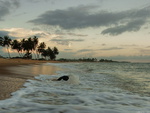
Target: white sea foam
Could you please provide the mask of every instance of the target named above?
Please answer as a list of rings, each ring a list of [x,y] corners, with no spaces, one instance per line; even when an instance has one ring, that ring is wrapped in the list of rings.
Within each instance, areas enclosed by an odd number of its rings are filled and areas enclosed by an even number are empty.
[[[75,75],[77,76],[73,75],[69,75],[69,80],[67,82],[71,84],[79,84],[80,83],[79,78],[79,76]]]
[[[149,113],[150,109],[150,96],[142,96],[138,93],[136,94],[129,91],[116,86],[117,80],[116,83],[112,80],[114,75],[104,74],[99,74],[98,69],[99,64],[92,64],[88,64],[80,63],[82,64],[75,63],[71,64],[67,63],[62,64],[45,64],[48,65],[53,65],[65,68],[67,69],[60,71],[59,70],[57,75],[40,75],[34,78],[36,80],[29,80],[23,85],[26,87],[21,89],[16,92],[12,93],[12,98],[6,100],[0,101],[0,113],[27,113],[25,112],[32,113],[88,113],[136,113],[140,112],[145,113]],[[54,81],[52,80],[64,75],[69,76],[69,81]]]

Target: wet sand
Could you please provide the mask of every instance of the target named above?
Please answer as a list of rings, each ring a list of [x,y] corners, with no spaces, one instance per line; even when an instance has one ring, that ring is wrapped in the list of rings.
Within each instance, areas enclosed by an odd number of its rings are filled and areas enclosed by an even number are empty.
[[[38,74],[43,74],[50,75],[55,74],[56,71],[60,69],[59,68],[54,66],[47,66],[42,64],[45,63],[50,62],[48,61],[40,61],[32,60],[14,59],[4,59],[0,58],[0,100],[6,99],[10,97],[12,92],[14,92],[23,87],[23,85],[26,81],[28,79],[34,79],[34,77],[40,75]],[[57,63],[57,61],[54,61],[50,63]]]

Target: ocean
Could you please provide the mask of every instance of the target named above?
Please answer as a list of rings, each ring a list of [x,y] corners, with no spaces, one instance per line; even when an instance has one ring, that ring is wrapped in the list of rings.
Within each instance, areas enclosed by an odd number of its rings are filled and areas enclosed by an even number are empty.
[[[50,75],[48,74],[44,75],[39,73],[39,76],[36,76],[34,80],[29,80],[25,83],[23,88],[13,93],[11,98],[4,100],[0,100],[0,113],[150,113],[150,63],[101,63],[95,62],[97,63],[46,63],[43,65],[50,66],[55,66],[61,68],[61,70],[58,70],[56,75]],[[64,75],[69,76],[69,81],[56,81],[54,80]]]

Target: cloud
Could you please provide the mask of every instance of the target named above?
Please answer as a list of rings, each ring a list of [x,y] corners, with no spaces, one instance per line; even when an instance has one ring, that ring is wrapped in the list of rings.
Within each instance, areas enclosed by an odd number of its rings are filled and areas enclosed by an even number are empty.
[[[49,0],[27,0],[30,2],[34,2],[35,3],[40,2],[44,2],[42,1],[46,2]]]
[[[61,58],[66,58],[70,59],[71,57],[71,59],[76,58],[76,54],[78,54],[76,52],[66,51],[61,51],[59,55],[58,54],[58,59]]]
[[[110,48],[99,49],[102,50],[106,50],[104,51],[108,50],[106,51],[117,50],[123,49],[125,48],[115,47],[112,47]]]
[[[81,42],[85,40],[81,39],[65,39],[58,38],[54,39],[49,40],[57,43],[57,44],[64,45],[68,45],[68,47],[71,43],[72,42]]]
[[[107,45],[104,43],[100,45],[105,46]]]
[[[0,21],[4,20],[3,19],[3,17],[4,17],[9,14],[10,14],[10,12],[14,9],[18,8],[20,5],[20,4],[19,0],[0,0]]]
[[[82,39],[53,39],[50,41],[67,41],[80,42],[85,40]]]
[[[70,30],[75,29],[79,29],[91,27],[105,27],[107,28],[102,31],[102,34],[118,35],[124,32],[137,31],[147,22],[150,17],[150,7],[146,7],[139,9],[133,9],[125,11],[117,12],[111,12],[100,10],[99,10],[97,6],[82,6],[84,5],[76,7],[71,7],[67,9],[63,10],[58,10],[48,11],[38,17],[38,18],[28,21],[35,24],[36,25],[43,25],[58,26],[64,29]]]
[[[139,54],[146,55],[150,55],[150,49],[148,48],[144,49],[139,49],[137,50],[141,53]]]
[[[91,49],[82,49],[77,52],[89,52],[94,50]]]
[[[150,48],[150,46],[147,46],[147,48]]]
[[[124,33],[122,32],[126,32],[129,31],[127,32],[135,31],[139,31],[142,25],[144,25],[146,23],[145,20],[132,20],[132,21],[128,23],[125,25],[121,25],[106,29],[102,31],[102,35],[103,34],[118,35]]]
[[[9,2],[13,4],[12,5],[16,8],[20,7],[20,3],[19,0],[12,0]]]
[[[10,33],[7,31],[1,31],[0,29],[0,37],[6,36]]]
[[[36,4],[36,3],[43,2],[49,2],[53,5],[58,1],[59,3],[59,0],[27,0],[28,2]]]
[[[52,35],[46,32],[42,31],[37,31],[28,29],[20,28],[10,28],[6,29],[0,29],[0,36],[2,37],[6,35],[7,35],[12,39],[17,39],[28,38],[34,36],[38,36],[36,37],[41,38],[54,37]]]
[[[48,25],[59,26],[65,29],[66,29],[83,28],[89,26],[87,23],[89,21],[85,21],[89,18],[88,17],[89,12],[87,11],[91,10],[92,6],[81,6],[77,7],[71,7],[65,10],[58,10],[52,11],[48,11],[45,13],[39,16],[37,19],[32,20],[28,21],[31,22],[35,24],[41,24]]]
[[[72,51],[74,49],[63,49],[66,51]]]
[[[121,45],[119,46],[128,47],[137,47],[139,45],[132,44],[130,45]]]
[[[88,35],[81,34],[71,33],[67,33],[68,35],[81,37],[87,37]]]

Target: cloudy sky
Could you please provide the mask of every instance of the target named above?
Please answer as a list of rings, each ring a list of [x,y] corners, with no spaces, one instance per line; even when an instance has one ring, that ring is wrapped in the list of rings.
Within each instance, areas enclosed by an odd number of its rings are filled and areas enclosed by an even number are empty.
[[[48,46],[52,47],[56,46],[60,51],[59,58],[70,58],[95,57],[99,59],[103,58],[115,60],[131,61],[150,62],[150,0],[0,0],[0,36],[9,35],[13,39],[18,39],[27,38],[33,36],[37,36],[41,42],[45,41]],[[4,48],[0,48],[0,54],[4,56],[7,55]],[[15,52],[11,50],[12,54]]]

